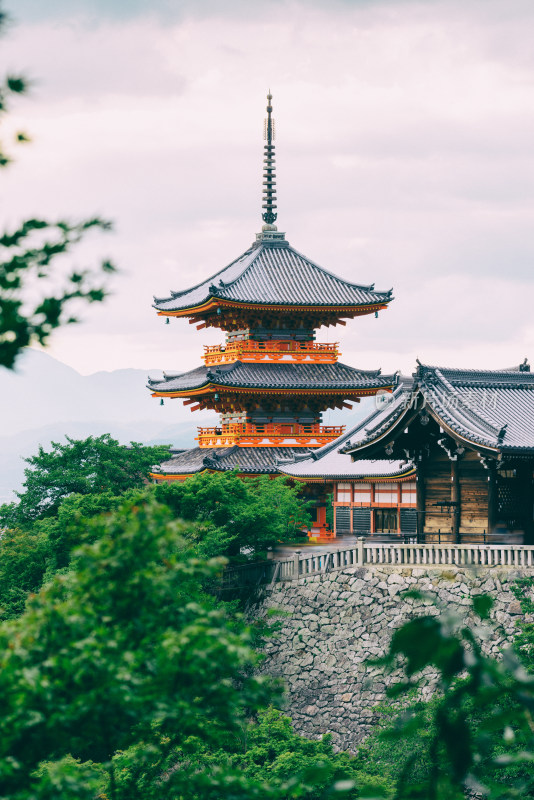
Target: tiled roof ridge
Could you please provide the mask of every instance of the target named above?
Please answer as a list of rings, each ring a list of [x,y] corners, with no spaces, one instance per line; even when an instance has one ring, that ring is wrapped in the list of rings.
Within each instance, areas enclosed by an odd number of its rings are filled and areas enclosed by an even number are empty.
[[[375,407],[374,411],[362,420],[355,424],[350,430],[345,432],[332,442],[328,443],[322,447],[312,451],[311,456],[314,460],[318,460],[338,447],[340,452],[342,447],[356,431],[362,428],[384,410]],[[396,387],[392,394],[395,394],[399,387]]]
[[[384,409],[377,409],[370,415],[352,429],[351,434],[354,434],[358,430],[364,429],[366,434],[358,443],[358,446],[369,443],[386,429],[401,416],[401,413],[409,406],[404,406],[400,403],[393,406],[390,411],[374,428],[368,424],[377,417],[384,413]],[[392,394],[396,400],[402,399],[402,395],[412,394],[413,386],[409,387],[400,382]],[[340,448],[339,452],[343,452],[352,446],[350,440],[350,433],[345,447]]]
[[[509,378],[510,375],[521,376],[528,383],[534,382],[534,374],[530,370],[530,366],[526,357],[520,365],[495,370],[478,368],[468,368],[446,367],[435,365],[428,365],[422,363],[416,358],[417,366],[415,377],[422,377],[427,374],[439,370],[441,374],[450,373],[450,377],[455,375],[467,378],[470,374],[479,377],[488,376],[488,379],[501,377]]]

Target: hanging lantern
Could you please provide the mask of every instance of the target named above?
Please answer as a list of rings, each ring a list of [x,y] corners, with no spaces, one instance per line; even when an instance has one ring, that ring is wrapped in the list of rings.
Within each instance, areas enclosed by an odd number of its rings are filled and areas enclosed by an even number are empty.
[[[164,400],[162,397],[160,400],[160,406],[163,406],[164,404]]]

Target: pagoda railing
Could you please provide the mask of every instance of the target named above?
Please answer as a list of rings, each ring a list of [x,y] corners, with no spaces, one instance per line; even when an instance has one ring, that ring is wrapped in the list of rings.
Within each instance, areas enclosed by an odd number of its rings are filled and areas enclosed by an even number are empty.
[[[333,441],[344,432],[346,426],[325,426],[317,424],[304,425],[298,424],[281,424],[272,423],[263,425],[241,424],[230,424],[218,427],[198,428],[198,438],[199,446],[207,448],[239,446],[244,447],[275,447],[282,446],[305,447],[318,447]]]
[[[281,340],[258,341],[252,340],[241,340],[224,345],[204,346],[204,360],[207,367],[227,363],[231,363],[237,360],[251,363],[274,362],[299,363],[336,363],[340,354],[338,350],[338,343],[326,344],[307,341],[305,342]]]

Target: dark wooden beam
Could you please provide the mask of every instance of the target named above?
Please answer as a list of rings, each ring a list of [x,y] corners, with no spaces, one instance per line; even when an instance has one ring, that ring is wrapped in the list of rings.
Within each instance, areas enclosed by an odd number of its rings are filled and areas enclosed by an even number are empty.
[[[459,543],[460,538],[461,498],[461,492],[459,476],[459,464],[457,459],[451,461],[451,501],[456,504],[452,508],[452,531],[455,543]]]
[[[425,504],[426,500],[425,483],[425,460],[417,461],[416,476],[416,500],[417,522],[417,533],[419,537],[424,533],[425,521]]]
[[[497,477],[497,471],[494,463],[491,463],[488,468],[488,533],[493,532],[498,520],[498,500]]]

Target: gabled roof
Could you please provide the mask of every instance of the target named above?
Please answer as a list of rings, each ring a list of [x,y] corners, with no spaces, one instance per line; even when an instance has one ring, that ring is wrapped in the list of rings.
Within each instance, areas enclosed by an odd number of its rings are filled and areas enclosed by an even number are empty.
[[[428,404],[437,416],[455,433],[471,442],[503,452],[514,450],[534,450],[534,374],[530,373],[528,364],[524,363],[518,367],[497,371],[465,370],[419,366],[417,377]]]
[[[275,240],[263,239],[260,234],[260,240],[225,268],[196,286],[184,291],[171,292],[170,298],[155,298],[154,307],[159,311],[168,312],[192,309],[203,305],[212,298],[253,305],[343,307],[384,306],[392,300],[392,291],[375,291],[374,285],[365,286],[349,282],[332,274],[295,250],[282,237]]]
[[[355,454],[384,440],[390,431],[399,430],[416,408],[428,411],[445,430],[472,446],[502,454],[506,453],[534,451],[534,376],[525,360],[520,366],[501,370],[473,370],[438,367],[419,364],[413,379],[413,390],[401,380],[392,395],[391,403],[360,424],[343,447],[344,451]]]
[[[284,448],[268,447],[242,448],[235,446],[228,448],[195,448],[181,452],[160,464],[154,472],[164,475],[191,475],[205,470],[228,471],[237,468],[241,473],[258,474],[278,474],[277,459],[290,456],[299,450],[299,448],[283,447]]]
[[[342,390],[350,391],[369,390],[393,386],[397,380],[395,375],[381,376],[380,370],[372,371],[359,370],[340,363],[328,364],[257,364],[237,361],[230,365],[214,368],[202,366],[183,374],[165,374],[164,380],[149,381],[148,388],[155,392],[181,392],[195,390],[211,384],[223,387],[235,387],[257,389],[276,389],[311,390],[316,389],[337,391]]]

